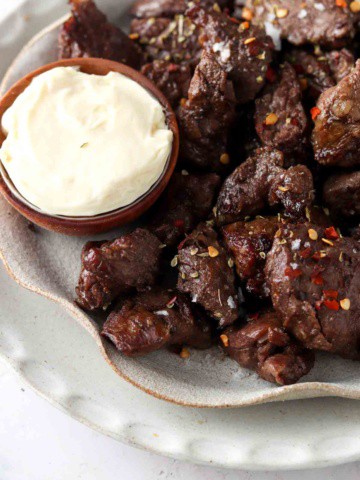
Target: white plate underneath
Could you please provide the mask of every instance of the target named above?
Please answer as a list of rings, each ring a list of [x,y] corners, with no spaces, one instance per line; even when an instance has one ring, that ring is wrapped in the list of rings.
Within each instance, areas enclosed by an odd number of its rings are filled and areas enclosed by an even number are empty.
[[[123,381],[100,359],[96,345],[89,335],[59,307],[18,287],[5,273],[0,265],[0,355],[34,388],[52,403],[85,424],[117,439],[155,452],[190,461],[226,467],[249,469],[292,469],[318,467],[360,459],[360,402],[337,399],[321,399],[271,404],[238,409],[220,410],[194,409],[177,406],[152,398]],[[17,11],[0,24],[1,75],[24,43],[43,27],[66,11],[66,0],[24,0]],[[98,0],[98,4],[109,13],[115,13],[120,0]]]

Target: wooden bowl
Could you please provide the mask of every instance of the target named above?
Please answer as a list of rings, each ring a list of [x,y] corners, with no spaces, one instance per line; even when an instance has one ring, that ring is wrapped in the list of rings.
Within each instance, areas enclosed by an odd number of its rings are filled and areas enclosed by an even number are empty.
[[[123,64],[113,61],[95,58],[77,58],[61,60],[46,65],[30,73],[18,81],[0,100],[0,124],[4,113],[31,82],[34,77],[56,67],[73,66],[78,66],[82,72],[90,74],[105,75],[111,71],[120,73],[135,81],[150,92],[160,103],[164,109],[168,126],[173,133],[173,142],[171,152],[161,176],[150,190],[130,205],[100,215],[85,217],[72,217],[46,214],[30,204],[17,192],[15,187],[9,186],[9,178],[7,182],[0,174],[0,191],[8,202],[21,214],[35,224],[46,229],[65,234],[77,236],[101,233],[134,221],[154,204],[166,187],[172,175],[177,161],[179,146],[179,132],[175,114],[163,94],[142,74]],[[6,137],[0,130],[0,147]]]

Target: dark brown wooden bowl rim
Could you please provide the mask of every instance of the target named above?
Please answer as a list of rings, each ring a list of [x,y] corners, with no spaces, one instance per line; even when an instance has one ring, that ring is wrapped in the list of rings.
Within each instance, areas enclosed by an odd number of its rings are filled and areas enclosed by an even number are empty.
[[[91,74],[104,75],[112,71],[122,74],[133,80],[150,92],[160,103],[163,107],[165,112],[168,126],[173,133],[173,140],[172,149],[162,174],[155,184],[147,192],[134,202],[124,207],[95,216],[83,217],[56,216],[40,212],[22,201],[19,197],[13,194],[0,173],[0,191],[11,205],[24,216],[39,225],[52,230],[65,232],[84,232],[89,233],[109,229],[114,228],[117,224],[122,225],[133,220],[142,214],[153,204],[163,191],[171,178],[176,165],[179,149],[179,132],[175,114],[166,98],[162,93],[152,82],[139,72],[123,64],[109,60],[96,58],[74,58],[61,60],[45,65],[29,73],[13,85],[0,101],[0,124],[3,115],[16,99],[30,84],[33,78],[56,67],[78,66],[82,72]],[[0,128],[0,147],[6,137]],[[107,223],[110,228],[104,228]]]

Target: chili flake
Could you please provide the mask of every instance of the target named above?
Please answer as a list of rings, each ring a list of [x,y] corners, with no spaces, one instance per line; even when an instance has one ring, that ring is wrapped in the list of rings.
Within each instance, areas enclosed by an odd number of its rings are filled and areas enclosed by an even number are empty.
[[[191,274],[190,272],[190,277],[193,278],[197,278],[199,277],[199,273],[197,272],[192,272]]]
[[[339,309],[339,304],[335,299],[331,300],[325,299],[323,303],[328,309],[338,311]]]
[[[299,251],[299,256],[302,258],[309,258],[311,254],[311,249],[312,248],[308,247],[306,248],[300,252]]]
[[[343,8],[346,8],[347,6],[347,4],[345,0],[335,0],[336,6]]]
[[[251,21],[253,17],[253,13],[252,12],[249,8],[245,7],[242,10],[242,18],[243,18],[248,21]]]
[[[139,38],[139,34],[137,33],[131,33],[130,35],[129,33],[129,37],[131,40],[135,40]]]
[[[230,257],[228,260],[228,265],[231,269],[234,265],[234,262]]]
[[[288,9],[283,8],[279,8],[276,10],[276,14],[277,18],[284,18],[289,14]]]
[[[331,227],[327,228],[326,228],[324,233],[326,238],[329,239],[335,240],[339,238],[339,234],[338,233],[332,225]]]
[[[278,185],[278,190],[282,191],[280,192],[285,192],[289,191],[289,187],[279,186]]]
[[[322,285],[324,284],[324,280],[321,275],[322,274],[317,273],[313,273],[311,276],[311,280],[313,284],[318,285]]]
[[[245,45],[249,44],[255,41],[256,39],[256,37],[249,37],[251,38],[247,38],[244,42]]]
[[[321,111],[318,107],[315,107],[311,108],[310,112],[312,120],[313,120],[314,122],[317,117],[321,112]]]
[[[343,310],[349,310],[350,308],[351,303],[349,298],[345,298],[341,300],[340,301],[340,305]]]
[[[269,66],[266,73],[266,78],[270,83],[274,83],[276,80],[277,76],[275,70],[270,66]]]
[[[184,107],[187,101],[187,99],[185,98],[181,98],[180,102],[180,106],[183,107]]]
[[[208,252],[210,257],[213,258],[217,257],[219,255],[219,251],[214,247],[213,246],[209,246],[208,248]]]
[[[284,274],[290,278],[296,278],[302,275],[302,271],[299,269],[293,269],[290,267],[286,267],[284,271]]]
[[[213,8],[213,10],[219,13],[221,13],[221,9],[219,5],[217,4],[219,3],[214,3]]]
[[[316,240],[318,239],[318,234],[316,230],[310,228],[309,230],[308,228],[308,234],[310,239],[315,241]]]
[[[177,266],[178,262],[178,256],[176,255],[171,261],[170,265],[172,266],[170,267],[174,267],[173,268]]]
[[[357,13],[360,12],[360,1],[352,1],[350,4],[350,9],[353,13]]]
[[[221,336],[220,334],[220,339],[225,347],[228,347],[229,345],[229,340],[227,335],[223,334]]]
[[[168,303],[167,302],[166,307],[170,309],[173,308],[174,305],[177,299],[177,296],[174,296],[174,297],[170,299]]]
[[[180,219],[176,219],[175,221],[174,219],[174,226],[177,228],[183,228],[184,226],[184,220]]]
[[[250,27],[250,23],[247,21],[245,21],[241,23],[239,27],[239,29],[244,30],[248,29]]]
[[[328,290],[323,290],[323,292],[324,296],[328,298],[337,299],[338,297],[338,292],[339,291],[330,289]]]
[[[325,238],[320,239],[325,243],[331,246],[335,245],[334,244],[333,242]]]
[[[230,160],[230,158],[228,154],[227,153],[223,153],[220,157],[220,163],[224,164],[225,165],[229,164]]]
[[[278,116],[274,113],[269,113],[265,119],[265,125],[272,125],[276,124],[278,120]]]
[[[190,353],[188,349],[184,347],[184,349],[183,347],[180,353],[180,357],[183,359],[186,359],[190,357]]]

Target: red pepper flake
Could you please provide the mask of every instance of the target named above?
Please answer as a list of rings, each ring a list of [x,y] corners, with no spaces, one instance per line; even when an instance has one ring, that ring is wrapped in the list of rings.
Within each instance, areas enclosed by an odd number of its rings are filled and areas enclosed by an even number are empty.
[[[328,309],[338,311],[339,309],[339,303],[335,300],[329,300],[325,299],[323,303]]]
[[[170,299],[168,303],[166,305],[167,308],[172,308],[174,305],[177,299],[177,296],[174,296],[174,297]]]
[[[291,124],[295,126],[298,126],[299,124],[299,123],[298,119],[294,118],[291,119]]]
[[[178,250],[181,250],[185,243],[187,239],[185,238],[179,243],[178,248]]]
[[[326,238],[329,239],[335,240],[339,238],[339,234],[338,233],[332,225],[331,227],[327,228],[326,228],[324,233]]]
[[[174,226],[177,228],[184,228],[184,220],[180,219],[176,219],[174,222]]]
[[[286,267],[284,273],[284,274],[290,278],[296,278],[302,275],[302,271],[299,269],[293,269],[290,267]]]
[[[265,76],[267,80],[271,83],[274,83],[276,81],[277,77],[277,75],[274,69],[270,66],[268,68]]]
[[[310,112],[312,120],[314,121],[321,112],[321,111],[318,107],[315,107],[311,108]]]
[[[259,312],[256,312],[256,313],[249,315],[248,314],[248,319],[251,321],[256,321],[259,317]]]
[[[346,0],[335,0],[336,6],[343,8],[347,8],[347,4]]]
[[[323,290],[323,293],[326,298],[338,299],[338,291],[336,290],[329,289],[327,290]]]
[[[233,17],[229,17],[229,20],[234,23],[236,24],[240,24],[240,21],[237,19]]]
[[[324,281],[321,275],[322,274],[317,273],[313,273],[311,276],[311,281],[316,285],[323,285],[324,283]]]
[[[307,248],[306,248],[300,252],[299,251],[299,256],[302,258],[309,258],[311,254],[311,248],[309,247]]]
[[[168,72],[174,72],[178,70],[179,68],[180,67],[176,64],[172,63],[170,63],[167,68]]]

